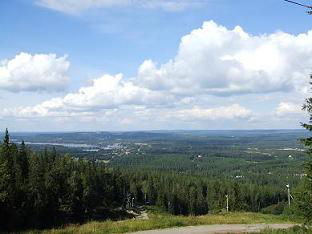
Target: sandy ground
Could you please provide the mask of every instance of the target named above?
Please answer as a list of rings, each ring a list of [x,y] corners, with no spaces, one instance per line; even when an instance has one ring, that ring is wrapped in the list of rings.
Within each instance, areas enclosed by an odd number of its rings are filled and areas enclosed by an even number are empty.
[[[155,230],[135,232],[137,234],[199,234],[232,233],[256,233],[261,231],[262,230],[267,228],[272,229],[286,229],[290,228],[294,226],[294,224],[231,224],[227,225],[214,225],[194,226],[178,228],[175,228],[159,230]]]

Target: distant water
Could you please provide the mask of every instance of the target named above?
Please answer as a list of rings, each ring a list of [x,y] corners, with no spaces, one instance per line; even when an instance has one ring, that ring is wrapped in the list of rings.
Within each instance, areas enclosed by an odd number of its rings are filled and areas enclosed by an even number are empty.
[[[61,146],[71,148],[98,148],[97,146],[93,145],[86,144],[70,143],[50,143],[34,142],[25,142],[26,145],[44,145]],[[17,142],[20,143],[22,142]]]
[[[85,149],[82,151],[91,152],[98,152],[100,149],[109,150],[121,148],[121,146],[120,144],[116,144],[108,145],[104,147],[99,147],[101,146],[87,144],[75,143],[51,143],[45,142],[47,143],[41,142],[25,142],[26,145],[46,145],[57,146],[61,146],[69,148],[78,148]],[[17,142],[15,143],[21,144],[21,142]]]

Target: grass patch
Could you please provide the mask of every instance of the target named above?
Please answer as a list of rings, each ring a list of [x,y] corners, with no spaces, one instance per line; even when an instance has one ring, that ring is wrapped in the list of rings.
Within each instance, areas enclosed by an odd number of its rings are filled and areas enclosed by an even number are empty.
[[[200,216],[174,216],[156,207],[147,207],[147,209],[149,220],[136,220],[114,221],[91,222],[81,225],[69,225],[62,228],[53,229],[41,231],[30,231],[25,233],[51,233],[55,234],[76,233],[122,233],[156,229],[161,229],[173,227],[194,226],[198,225],[221,224],[244,224],[265,223],[269,224],[276,223],[295,223],[294,221],[287,218],[288,217],[258,213],[229,213]]]
[[[289,229],[283,230],[274,230],[268,229],[261,231],[261,233],[259,234],[312,234],[312,229],[302,226],[296,226],[294,227]]]

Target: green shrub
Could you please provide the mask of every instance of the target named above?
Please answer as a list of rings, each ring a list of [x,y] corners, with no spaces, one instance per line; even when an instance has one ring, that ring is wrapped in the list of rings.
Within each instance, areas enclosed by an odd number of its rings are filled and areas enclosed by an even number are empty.
[[[281,203],[275,204],[272,205],[262,209],[261,212],[265,214],[271,214],[278,215],[283,214],[284,210],[286,206],[286,203],[282,202]]]

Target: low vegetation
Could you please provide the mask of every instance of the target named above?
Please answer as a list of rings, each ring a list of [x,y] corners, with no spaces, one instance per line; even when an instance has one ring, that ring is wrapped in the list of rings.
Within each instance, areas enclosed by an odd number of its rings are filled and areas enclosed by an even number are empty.
[[[304,226],[300,226],[298,225],[294,227],[289,229],[281,230],[273,230],[267,229],[262,231],[261,234],[310,234],[312,233],[312,229]]]
[[[266,223],[294,223],[299,220],[291,220],[284,216],[271,215],[258,213],[245,213],[241,212],[216,214],[201,216],[174,216],[156,207],[149,207],[147,210],[149,218],[148,220],[139,220],[113,221],[91,222],[81,225],[71,225],[61,228],[42,231],[31,231],[27,233],[73,233],[122,233],[156,229],[161,229],[173,227],[194,226],[199,225],[222,224],[243,224]]]

